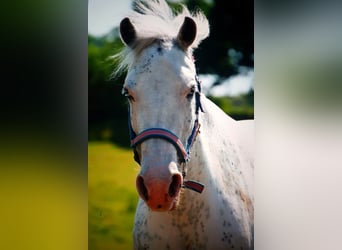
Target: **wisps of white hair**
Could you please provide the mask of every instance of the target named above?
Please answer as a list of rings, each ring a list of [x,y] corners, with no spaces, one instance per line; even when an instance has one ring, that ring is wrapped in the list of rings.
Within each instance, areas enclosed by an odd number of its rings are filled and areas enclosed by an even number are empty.
[[[199,10],[191,13],[183,4],[182,9],[179,13],[173,11],[166,2],[165,0],[136,0],[134,2],[135,10],[128,14],[127,16],[135,28],[138,43],[142,43],[134,49],[144,48],[152,43],[156,39],[163,39],[168,38],[172,39],[176,38],[183,23],[185,17],[190,17],[195,21],[197,29],[196,37],[189,49],[197,48],[201,41],[208,37],[209,33],[209,26],[208,21],[204,14]],[[119,64],[115,73],[117,73],[131,65],[135,57],[134,51],[127,46],[122,52],[112,57],[119,60]]]

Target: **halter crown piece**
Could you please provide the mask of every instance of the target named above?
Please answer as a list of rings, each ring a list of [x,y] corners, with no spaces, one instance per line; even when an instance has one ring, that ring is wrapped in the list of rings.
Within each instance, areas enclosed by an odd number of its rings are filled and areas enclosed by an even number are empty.
[[[183,181],[182,187],[201,193],[204,189],[204,185],[198,182],[190,180],[184,180],[186,173],[186,165],[190,160],[190,151],[193,144],[199,132],[200,127],[199,118],[199,111],[204,112],[200,99],[201,95],[201,83],[196,75],[195,78],[197,85],[197,90],[195,93],[195,99],[196,107],[195,111],[196,117],[192,131],[189,137],[188,137],[186,146],[184,146],[180,139],[174,134],[170,131],[166,129],[162,128],[150,128],[145,130],[138,134],[136,134],[132,128],[130,114],[130,110],[128,110],[128,122],[130,137],[131,146],[134,152],[134,159],[140,166],[140,158],[138,153],[136,147],[144,141],[153,138],[158,138],[163,139],[174,145],[176,149],[178,154],[179,160],[183,167],[182,169]]]

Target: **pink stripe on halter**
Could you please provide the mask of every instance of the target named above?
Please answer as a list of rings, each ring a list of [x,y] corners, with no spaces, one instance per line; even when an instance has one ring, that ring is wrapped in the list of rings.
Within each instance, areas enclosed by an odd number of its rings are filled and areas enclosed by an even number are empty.
[[[185,148],[179,138],[171,132],[165,129],[157,128],[152,128],[145,130],[139,134],[133,139],[131,141],[131,146],[133,147],[139,144],[148,139],[153,138],[160,138],[165,139],[169,141],[176,147],[178,152],[182,155],[183,160],[185,161],[188,159],[188,155],[185,149]]]

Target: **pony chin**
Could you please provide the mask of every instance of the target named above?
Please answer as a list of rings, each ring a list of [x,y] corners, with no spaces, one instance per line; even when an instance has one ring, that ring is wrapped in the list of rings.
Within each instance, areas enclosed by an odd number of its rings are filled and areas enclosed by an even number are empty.
[[[149,201],[145,202],[148,207],[150,211],[159,212],[171,212],[177,210],[180,204],[181,192],[180,192],[172,199],[171,199],[165,204],[160,208],[154,204],[154,202]]]

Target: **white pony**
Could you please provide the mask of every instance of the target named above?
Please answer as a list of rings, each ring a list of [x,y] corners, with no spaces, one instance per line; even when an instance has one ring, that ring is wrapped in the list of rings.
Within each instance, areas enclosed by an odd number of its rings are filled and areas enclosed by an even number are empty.
[[[127,67],[128,72],[123,88],[123,93],[129,100],[131,143],[135,153],[135,158],[142,168],[135,182],[140,198],[136,212],[133,235],[135,249],[253,249],[253,215],[254,211],[253,192],[253,171],[254,167],[253,148],[254,135],[253,128],[253,121],[236,121],[228,116],[200,92],[200,83],[197,78],[192,52],[209,33],[208,21],[200,12],[192,14],[183,6],[182,13],[174,14],[164,0],[143,2],[139,1],[135,2],[135,11],[121,21],[120,28],[121,39],[127,47],[121,54],[122,58],[120,69]]]

